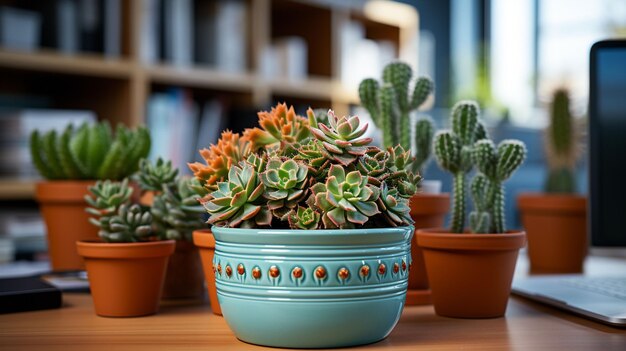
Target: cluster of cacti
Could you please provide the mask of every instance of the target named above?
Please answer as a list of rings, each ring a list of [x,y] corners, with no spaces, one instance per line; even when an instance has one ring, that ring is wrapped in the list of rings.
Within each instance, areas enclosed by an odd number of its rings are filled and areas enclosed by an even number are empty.
[[[90,187],[91,196],[87,195],[85,199],[90,206],[86,210],[95,217],[90,218],[90,222],[99,227],[99,237],[106,242],[137,242],[154,240],[159,237],[152,227],[152,217],[149,210],[142,207],[136,204],[131,204],[131,196],[133,192],[133,188],[129,186],[127,178],[120,182],[113,182],[109,180],[103,181],[98,181],[95,185]]]
[[[466,194],[467,174],[476,166],[478,172],[471,184],[471,191],[474,207],[469,219],[471,231],[477,233],[501,233],[505,231],[504,212],[504,190],[502,184],[522,163],[526,154],[526,148],[522,142],[514,140],[504,140],[496,147],[488,137],[486,130],[479,118],[479,108],[475,102],[467,101],[461,101],[454,106],[451,115],[451,129],[439,131],[435,136],[433,144],[435,156],[441,168],[453,174],[453,206],[451,216],[451,231],[455,233],[461,233],[465,230]]]
[[[546,132],[545,147],[549,168],[548,178],[545,187],[546,192],[571,193],[576,192],[576,182],[574,169],[580,153],[579,138],[579,134],[573,117],[570,111],[568,91],[560,89],[555,92],[552,103],[551,108],[550,124]]]
[[[418,189],[421,177],[410,171],[411,155],[401,147],[384,150],[368,145],[372,139],[363,137],[367,127],[358,117],[336,117],[332,110],[327,112],[327,123],[321,123],[311,109],[307,113],[308,119],[294,115],[277,113],[276,111],[293,111],[280,104],[272,112],[258,113],[263,127],[246,130],[237,142],[249,142],[254,145],[253,152],[230,167],[228,175],[215,183],[216,189],[201,200],[210,216],[209,223],[230,227],[290,227],[295,229],[346,228],[408,225],[412,223],[409,213],[408,200]],[[205,180],[194,165],[189,165],[200,181]],[[267,116],[276,116],[276,121],[269,124]],[[281,126],[280,133],[275,133],[274,126]]]
[[[383,143],[385,148],[393,147],[399,144],[406,150],[412,150],[410,113],[421,106],[432,92],[434,86],[432,80],[426,77],[417,78],[411,90],[412,70],[408,64],[400,62],[394,62],[387,65],[383,71],[382,84],[372,78],[364,79],[359,86],[359,94],[361,103],[368,111],[377,127],[383,130]],[[433,121],[427,117],[418,120],[414,126],[413,133],[416,159],[413,165],[413,171],[421,170],[429,158],[433,134]]]
[[[144,158],[140,163],[140,169],[136,177],[137,181],[142,192],[152,191],[154,196],[150,209],[154,224],[154,229],[162,238],[191,241],[194,230],[204,227],[204,209],[200,203],[200,196],[197,192],[204,193],[205,189],[197,179],[178,176],[178,170],[172,167],[171,161],[165,161],[160,158],[153,164]]]
[[[86,123],[77,128],[70,124],[63,132],[59,134],[53,130],[42,135],[37,130],[32,133],[30,139],[30,146],[31,156],[34,164],[42,176],[48,179],[105,179],[118,180],[128,176],[137,170],[139,160],[147,155],[150,149],[150,134],[143,126],[132,131],[120,124],[114,134],[109,124],[105,121],[91,126]]]
[[[476,233],[502,233],[506,231],[504,208],[504,191],[503,184],[522,163],[525,159],[526,149],[522,142],[515,140],[504,140],[496,146],[490,139],[485,139],[475,142],[473,153],[473,159],[478,173],[471,182],[471,193],[475,209],[470,213],[469,220],[470,229]]]

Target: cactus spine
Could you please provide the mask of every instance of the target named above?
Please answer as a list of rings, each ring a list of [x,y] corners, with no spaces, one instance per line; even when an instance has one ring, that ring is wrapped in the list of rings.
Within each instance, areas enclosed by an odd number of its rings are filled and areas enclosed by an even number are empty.
[[[359,87],[359,92],[361,103],[369,112],[376,126],[383,130],[383,142],[385,149],[399,144],[406,150],[411,150],[411,129],[409,116],[411,112],[418,109],[433,91],[433,83],[428,77],[419,77],[416,81],[411,92],[410,85],[412,78],[412,70],[408,64],[400,62],[394,62],[387,65],[383,71],[383,81],[380,85],[375,79],[369,78],[362,81]],[[420,169],[429,157],[430,147],[425,150],[420,149],[425,145],[430,145],[432,140],[432,122],[429,128],[424,125],[432,121],[425,119],[418,122],[415,126],[415,144],[419,157],[422,161],[413,163],[414,170]],[[430,129],[430,133],[423,133]]]
[[[466,175],[471,170],[473,165],[472,152],[475,141],[486,138],[486,131],[482,125],[478,120],[479,110],[478,106],[475,102],[467,101],[461,101],[454,106],[451,115],[451,123],[452,129],[439,131],[434,138],[433,146],[436,159],[441,168],[453,174],[454,179],[453,186],[453,205],[451,217],[451,231],[457,233],[462,233],[464,229],[466,202],[465,198],[466,188]]]
[[[575,165],[580,153],[578,142],[579,135],[572,115],[570,111],[569,95],[565,89],[560,89],[555,92],[551,108],[550,124],[547,130],[545,142],[545,147],[549,168],[549,173],[545,188],[547,192],[551,192],[572,193],[576,191],[576,183],[574,171]]]
[[[523,143],[515,140],[504,140],[496,147],[492,141],[488,139],[476,141],[472,154],[474,162],[479,173],[473,180],[471,186],[471,193],[475,209],[470,214],[469,220],[470,228],[474,233],[502,233],[506,231],[504,208],[504,189],[503,184],[524,161],[526,154],[526,149]]]

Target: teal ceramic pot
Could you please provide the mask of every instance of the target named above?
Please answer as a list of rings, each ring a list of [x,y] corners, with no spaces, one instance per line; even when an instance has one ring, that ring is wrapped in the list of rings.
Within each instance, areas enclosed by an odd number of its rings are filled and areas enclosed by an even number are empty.
[[[410,241],[414,231],[412,227],[342,230],[297,230],[247,229],[212,227],[216,242],[214,265],[218,298],[226,323],[241,341],[267,346],[295,348],[322,348],[352,346],[376,342],[387,337],[398,321],[405,303],[410,259]]]

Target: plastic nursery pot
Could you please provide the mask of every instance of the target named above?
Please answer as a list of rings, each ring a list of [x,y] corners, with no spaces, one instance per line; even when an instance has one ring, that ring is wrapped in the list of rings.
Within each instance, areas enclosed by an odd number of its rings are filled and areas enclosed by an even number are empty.
[[[267,346],[295,348],[321,348],[351,346],[376,342],[387,337],[398,321],[404,305],[408,283],[408,264],[410,257],[410,242],[414,229],[407,227],[342,230],[316,230],[212,228],[216,241],[215,258],[217,292],[224,318],[236,337],[246,342]]]
[[[528,234],[528,254],[530,262],[530,271],[535,274],[566,273],[582,273],[584,261],[587,251],[587,223],[586,214],[587,200],[584,196],[564,194],[535,194],[527,193],[519,195],[517,199],[523,225]]]
[[[83,261],[76,251],[76,241],[85,240],[94,240],[98,238],[98,228],[88,221],[89,214],[85,212],[87,204],[83,197],[89,193],[88,187],[96,183],[94,181],[44,181],[36,184],[35,195],[40,207],[47,229],[47,240],[52,269],[56,271],[63,270],[80,270],[84,269]]]
[[[191,241],[180,240],[176,242],[176,247],[173,255],[169,257],[165,282],[163,290],[163,299],[169,299],[194,298],[202,298],[204,295],[204,277],[198,248],[194,246]]]
[[[175,240],[160,241],[136,243],[110,243],[81,241],[76,243],[79,253],[85,260],[90,286],[96,314],[105,317],[131,317],[149,315],[156,313],[159,307],[168,259],[175,249]]]
[[[210,229],[194,230],[193,233],[193,242],[199,249],[201,259],[205,277],[209,300],[212,312],[217,315],[222,315],[222,313],[218,299],[216,288],[215,269],[214,263],[215,245],[215,239]]]
[[[414,225],[416,229],[439,227],[444,225],[445,216],[448,212],[450,203],[449,194],[429,194],[421,193],[414,195],[410,202],[411,216],[415,222]],[[422,251],[419,247],[415,238],[411,247],[412,264],[410,265],[409,278],[409,285],[406,302],[407,305],[420,305],[431,304],[431,294]]]
[[[494,234],[460,234],[450,233],[445,229],[423,229],[416,232],[418,245],[423,249],[435,313],[441,316],[460,318],[493,318],[503,316],[505,313],[519,249],[525,245],[526,236],[523,231]]]

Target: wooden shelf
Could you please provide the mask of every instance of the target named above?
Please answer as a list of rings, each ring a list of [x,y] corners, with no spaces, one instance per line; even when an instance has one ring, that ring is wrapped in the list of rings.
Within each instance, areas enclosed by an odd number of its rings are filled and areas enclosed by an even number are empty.
[[[255,81],[255,75],[247,73],[232,73],[222,72],[211,68],[197,67],[178,67],[166,65],[153,65],[145,68],[147,75],[151,82],[162,84],[168,84],[185,87],[200,88],[216,88],[222,90],[233,90],[237,91],[244,90],[248,91],[253,89]]]
[[[4,179],[0,179],[0,200],[26,200],[34,198],[35,189],[35,185],[36,181],[32,180]]]
[[[118,78],[130,78],[132,70],[132,66],[128,61],[115,59],[107,59],[99,55],[90,55],[86,54],[74,55],[66,55],[51,51],[44,50],[35,52],[19,52],[0,49],[0,67],[5,68],[33,71],[59,73],[71,74],[88,76]]]

